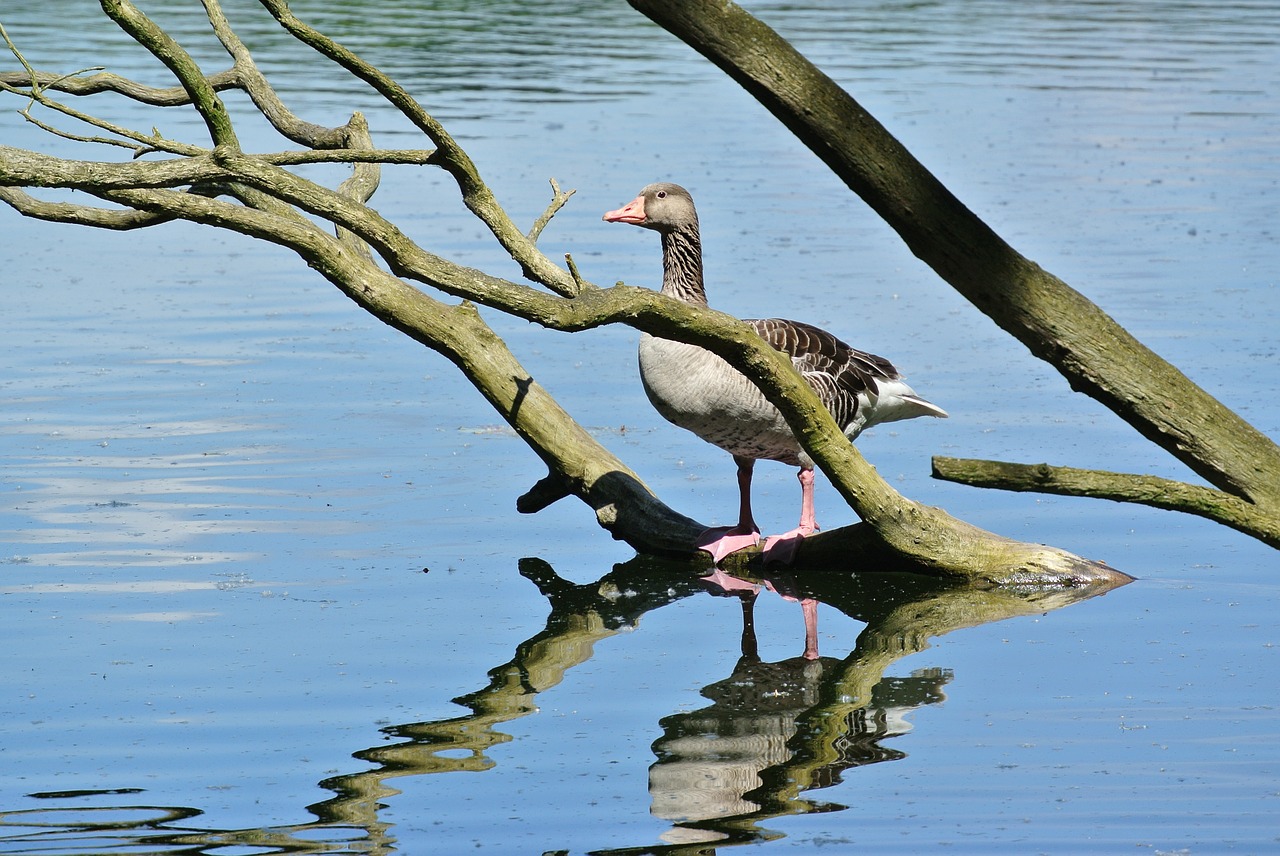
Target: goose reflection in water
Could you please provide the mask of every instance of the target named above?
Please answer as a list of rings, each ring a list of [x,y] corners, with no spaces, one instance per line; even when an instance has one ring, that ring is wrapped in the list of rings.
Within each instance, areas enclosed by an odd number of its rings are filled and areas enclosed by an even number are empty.
[[[883,677],[861,705],[831,692],[848,669],[845,661],[817,655],[816,599],[794,595],[790,587],[772,579],[756,584],[718,571],[703,580],[712,592],[741,599],[743,624],[741,656],[729,677],[705,687],[701,694],[713,702],[709,707],[664,718],[659,723],[663,733],[653,746],[657,760],[648,771],[652,814],[675,825],[661,837],[669,845],[724,841],[747,829],[740,824],[798,811],[837,810],[844,806],[796,801],[799,793],[839,784],[843,770],[903,758],[906,753],[880,745],[882,741],[911,731],[907,716],[912,710],[945,700],[943,688],[953,676],[949,670],[934,668],[917,670],[908,677]],[[805,621],[805,653],[779,662],[765,662],[759,657],[753,610],[762,587],[803,605]]]
[[[741,654],[728,676],[701,690],[712,703],[701,710],[672,714],[658,721],[649,776],[650,813],[672,825],[660,836],[665,843],[592,851],[597,854],[701,853],[709,841],[718,848],[782,837],[760,824],[774,817],[844,808],[803,798],[804,793],[836,785],[846,770],[906,756],[882,742],[910,731],[909,712],[941,701],[952,672],[939,668],[920,669],[905,677],[885,677],[885,670],[945,633],[1019,615],[1040,614],[1103,594],[1120,583],[1065,589],[979,589],[906,573],[850,572],[835,567],[802,578],[802,587],[781,576],[755,582],[721,577],[694,579],[683,563],[638,556],[591,583],[575,584],[558,576],[545,560],[522,559],[519,570],[547,599],[551,608],[544,629],[518,645],[511,660],[489,670],[487,685],[454,701],[468,709],[463,716],[383,727],[379,743],[353,755],[369,767],[320,781],[333,797],[307,807],[316,820],[293,825],[234,829],[195,828],[189,823],[202,809],[146,806],[130,795],[127,805],[99,806],[87,816],[85,806],[66,803],[67,793],[40,794],[50,805],[0,813],[4,852],[49,852],[53,838],[67,852],[135,849],[158,854],[215,854],[235,846],[265,853],[398,852],[394,823],[383,816],[400,778],[498,768],[489,750],[515,739],[499,727],[538,712],[537,695],[564,680],[569,671],[590,659],[596,643],[636,627],[645,614],[696,594],[710,584],[742,602]],[[807,621],[805,654],[773,663],[762,662],[756,643],[753,605],[766,588],[799,602],[818,601],[866,625],[844,659],[818,656],[815,627]]]

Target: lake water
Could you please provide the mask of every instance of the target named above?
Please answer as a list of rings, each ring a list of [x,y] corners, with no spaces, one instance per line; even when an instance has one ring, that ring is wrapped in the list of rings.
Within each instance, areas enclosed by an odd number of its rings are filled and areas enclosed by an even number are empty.
[[[294,0],[294,10],[397,76],[469,150],[500,197],[524,223],[545,207],[550,177],[579,192],[542,238],[551,257],[570,251],[590,280],[655,285],[660,275],[656,236],[599,220],[653,179],[678,180],[699,201],[712,304],[745,317],[781,315],[817,322],[894,361],[953,418],[873,429],[858,445],[899,490],[988,529],[1103,560],[1140,580],[1085,603],[1006,602],[1006,620],[965,627],[962,598],[834,573],[819,613],[820,661],[806,661],[800,606],[765,590],[749,616],[737,597],[715,597],[684,569],[636,559],[574,501],[521,517],[513,502],[544,470],[445,361],[367,317],[287,252],[181,223],[127,235],[37,223],[0,209],[0,396],[0,770],[0,853],[485,853],[692,852],[1259,853],[1280,851],[1280,592],[1276,551],[1207,521],[1118,504],[980,491],[930,480],[931,454],[1109,468],[1187,478],[1188,473],[1015,344],[908,253],[893,233],[741,90],[624,4]],[[1280,436],[1280,264],[1275,232],[1280,196],[1280,12],[1272,2],[748,3],[840,81],[963,200],[1023,252],[1091,297],[1145,342],[1273,437]],[[730,459],[662,422],[645,401],[634,370],[634,332],[623,327],[567,336],[488,314],[535,376],[674,507],[708,523],[731,520],[737,507]],[[230,17],[298,113],[332,125],[363,109],[383,146],[425,146],[362,89],[277,33],[265,15],[236,0]],[[84,0],[7,5],[0,20],[36,66],[66,72],[97,65],[159,84],[167,79]],[[437,173],[390,168],[373,204],[431,250],[499,274],[516,275]],[[793,526],[798,493],[789,467],[757,468],[757,515],[767,529]],[[153,10],[213,70],[224,65],[192,2]],[[199,141],[191,116],[102,100],[118,122]],[[91,157],[23,122],[9,98],[0,126],[3,143]],[[827,484],[819,484],[818,517],[828,529],[854,520]],[[241,138],[257,151],[285,148],[245,116]]]

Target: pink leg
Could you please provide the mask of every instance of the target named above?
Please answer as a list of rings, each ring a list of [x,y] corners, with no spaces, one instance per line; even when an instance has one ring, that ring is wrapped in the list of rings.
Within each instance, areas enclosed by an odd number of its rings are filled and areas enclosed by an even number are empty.
[[[804,598],[801,603],[806,629],[804,659],[815,660],[819,658],[817,631],[817,612],[818,600],[810,598]]]
[[[819,530],[815,516],[813,496],[814,474],[812,468],[802,468],[798,474],[802,490],[801,516],[799,524],[794,530],[778,535],[770,536],[765,542],[763,558],[765,562],[776,561],[788,565],[794,560],[795,554],[801,540]]]
[[[793,589],[789,587],[781,590],[774,583],[766,579],[764,585],[787,601],[794,602],[798,600],[801,604],[805,627],[805,642],[804,659],[815,660],[819,658],[819,649],[817,633],[817,619],[818,599],[802,597],[792,593]]]
[[[739,523],[734,527],[706,529],[700,536],[696,546],[710,553],[717,564],[726,556],[745,548],[755,546],[759,541],[759,531],[754,521],[751,509],[750,497],[754,460],[733,456],[737,466],[737,475],[740,497]]]

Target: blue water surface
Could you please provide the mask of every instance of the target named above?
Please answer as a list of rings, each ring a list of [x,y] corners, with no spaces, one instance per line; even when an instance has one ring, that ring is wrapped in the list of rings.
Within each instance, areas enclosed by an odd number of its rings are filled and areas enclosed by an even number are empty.
[[[678,180],[699,200],[712,305],[744,317],[783,316],[816,322],[893,361],[952,418],[869,430],[859,447],[899,491],[991,530],[1102,560],[1140,579],[1105,596],[1061,608],[1036,602],[1006,619],[922,638],[880,636],[896,604],[946,606],[929,592],[836,596],[819,608],[820,662],[806,663],[800,606],[766,591],[757,598],[747,639],[740,599],[713,596],[684,569],[638,560],[573,500],[524,517],[513,503],[546,469],[447,362],[369,317],[285,250],[187,223],[119,234],[31,221],[0,209],[5,310],[0,325],[0,718],[0,853],[688,852],[737,846],[774,852],[1261,853],[1280,850],[1276,552],[1236,532],[1186,516],[1096,501],[981,491],[929,479],[933,454],[1194,476],[1033,358],[910,255],[894,234],[753,100],[682,44],[621,3],[361,3],[295,0],[293,10],[396,76],[462,142],[517,221],[530,224],[549,201],[549,177],[578,192],[541,239],[552,259],[569,252],[590,280],[655,285],[660,275],[656,236],[599,221],[651,180]],[[1089,296],[1142,340],[1270,436],[1280,436],[1276,138],[1280,140],[1280,16],[1270,3],[943,2],[917,4],[747,3],[845,86],[970,207],[1021,251]],[[485,311],[531,373],[672,506],[710,524],[734,520],[737,492],[728,456],[661,422],[640,391],[629,328],[560,335]],[[235,0],[227,14],[285,98],[308,120],[338,125],[358,108],[388,148],[428,145],[363,87],[291,41],[252,3]],[[161,85],[167,75],[88,3],[53,0],[0,12],[0,22],[34,66],[68,72],[94,65]],[[503,276],[519,276],[438,172],[389,167],[373,204],[427,249]],[[151,12],[213,71],[226,64],[196,5],[158,4]],[[768,529],[791,528],[799,497],[789,468],[760,466],[756,514]],[[16,114],[23,100],[7,98],[0,141],[69,157],[129,157],[51,137]],[[202,142],[195,117],[105,98],[89,103],[121,123]],[[282,150],[240,96],[229,96],[247,150]],[[818,484],[818,518],[829,529],[855,520],[827,483]],[[309,172],[334,184],[347,174],[336,166]]]

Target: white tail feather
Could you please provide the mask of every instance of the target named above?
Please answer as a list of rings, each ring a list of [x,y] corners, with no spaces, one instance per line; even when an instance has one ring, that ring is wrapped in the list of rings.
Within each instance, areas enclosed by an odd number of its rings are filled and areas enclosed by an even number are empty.
[[[889,380],[877,379],[879,391],[866,421],[866,426],[880,423],[903,420],[923,416],[945,418],[949,416],[946,411],[921,397],[905,383],[899,380]]]

